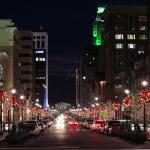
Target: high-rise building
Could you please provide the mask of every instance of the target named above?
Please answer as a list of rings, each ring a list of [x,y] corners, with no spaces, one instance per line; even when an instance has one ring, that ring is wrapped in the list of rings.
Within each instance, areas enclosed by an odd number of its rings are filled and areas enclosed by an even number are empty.
[[[122,97],[120,97],[125,89],[127,88],[131,89],[132,85],[133,85],[134,79],[141,78],[140,76],[144,76],[145,72],[145,70],[138,72],[134,76],[134,71],[136,70],[135,63],[148,55],[148,46],[147,48],[148,35],[146,10],[145,6],[141,6],[129,5],[119,6],[116,5],[112,6],[108,6],[105,10],[103,14],[104,20],[105,20],[104,27],[105,46],[106,56],[107,61],[106,62],[106,67],[107,95],[107,99],[113,101],[116,99],[121,100]],[[135,86],[137,87],[141,82],[139,79],[138,82]]]
[[[105,55],[103,48],[103,44],[104,42],[102,32],[103,34],[103,29],[104,21],[102,15],[105,9],[105,6],[103,5],[99,5],[97,9],[97,15],[93,23],[92,39],[92,43],[91,46],[86,46],[82,51],[80,68],[81,69],[76,72],[77,77],[76,84],[76,101],[82,106],[89,106],[95,102],[95,97],[98,97],[101,102],[105,100],[104,99],[102,95],[102,90],[100,82],[105,80],[104,76],[105,72],[105,60],[103,59]]]
[[[45,32],[33,32],[33,40],[34,56],[35,74],[35,96],[36,100],[40,102],[44,108],[48,107],[48,34]]]
[[[77,84],[81,84],[76,86],[79,88],[77,91],[78,93],[80,88],[80,93],[76,94],[78,95],[78,101],[79,103],[82,107],[89,106],[94,103],[95,91],[95,81],[98,80],[99,76],[99,53],[100,51],[98,46],[86,46],[82,51],[81,60],[80,69],[80,73],[78,70],[78,78],[79,76],[80,80],[78,80]]]
[[[99,5],[97,11],[97,15],[95,21],[93,23],[93,34],[92,32],[93,38],[93,45],[99,46],[103,45],[103,36],[102,38],[103,25],[104,21],[102,17],[102,13],[104,12],[105,8],[105,6],[101,5]]]
[[[18,31],[18,35],[19,41],[20,49],[17,51],[18,55],[16,58],[18,62],[18,69],[16,70],[16,74],[18,81],[18,89],[20,94],[24,94],[27,98],[28,99],[33,100],[34,98],[34,88],[33,86],[34,82],[33,75],[34,77],[33,66],[33,46],[32,35],[32,31],[23,30],[21,31],[22,30]]]

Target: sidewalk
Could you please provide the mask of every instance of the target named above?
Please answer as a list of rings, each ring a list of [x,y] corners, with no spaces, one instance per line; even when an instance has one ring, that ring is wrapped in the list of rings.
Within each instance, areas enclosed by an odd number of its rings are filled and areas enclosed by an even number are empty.
[[[0,141],[4,140],[5,138],[8,134],[8,132],[5,132],[1,135],[0,133]]]

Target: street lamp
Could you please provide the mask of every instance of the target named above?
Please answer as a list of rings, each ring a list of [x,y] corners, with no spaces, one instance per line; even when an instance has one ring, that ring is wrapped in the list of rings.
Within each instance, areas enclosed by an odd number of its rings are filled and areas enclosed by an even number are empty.
[[[96,109],[94,104],[92,104],[91,107],[92,107],[94,111],[93,112],[93,119],[95,123],[95,117]]]
[[[129,95],[130,91],[131,90],[125,89],[124,92],[127,96]]]
[[[12,114],[13,112],[13,118],[12,122],[14,123],[14,104],[16,100],[15,97],[16,90],[14,89],[11,90],[12,96],[12,102],[13,106],[12,104],[13,110]]]
[[[24,107],[24,102],[25,96],[23,95],[20,96],[21,103],[22,115],[22,123],[23,125],[24,117],[23,119],[24,113],[23,114]]]
[[[149,84],[148,83],[147,81],[142,81],[142,86],[145,87]]]
[[[4,82],[1,77],[0,84],[0,94],[1,104],[1,108],[0,106],[1,110],[1,116],[0,120],[1,124],[1,130],[2,132],[2,128],[3,116],[3,101],[4,95],[3,86]]]
[[[86,80],[86,76],[83,76],[83,80]]]
[[[95,97],[95,100],[98,101],[98,97]]]
[[[37,97],[36,102],[39,103],[39,99]]]
[[[15,89],[12,89],[11,92],[13,95],[17,92],[16,91]]]

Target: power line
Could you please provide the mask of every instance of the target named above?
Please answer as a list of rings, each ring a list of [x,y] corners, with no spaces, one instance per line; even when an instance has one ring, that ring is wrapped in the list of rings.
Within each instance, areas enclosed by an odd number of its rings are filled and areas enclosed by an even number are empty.
[[[69,74],[65,73],[67,74],[57,73],[49,73],[48,76],[52,76],[61,77],[75,77],[75,74]]]
[[[79,60],[75,60],[71,59],[73,60],[70,59],[58,58],[49,57],[48,59],[51,61],[59,61],[63,62],[76,63],[80,63],[80,61]]]

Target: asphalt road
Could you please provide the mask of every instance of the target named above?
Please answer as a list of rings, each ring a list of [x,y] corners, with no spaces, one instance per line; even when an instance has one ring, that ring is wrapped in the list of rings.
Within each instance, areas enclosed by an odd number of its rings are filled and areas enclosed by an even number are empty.
[[[96,132],[92,132],[88,130],[73,126],[55,124],[50,127],[51,128],[46,129],[44,133],[43,133],[37,137],[31,137],[22,142],[18,144],[8,144],[4,141],[0,141],[0,149],[22,150],[20,149],[27,150],[31,149],[33,150],[37,150],[39,149],[44,150],[51,149],[49,150],[58,149],[107,149],[149,149],[150,147],[150,143],[148,140],[146,143],[142,144],[132,144],[128,142],[127,141],[117,137],[111,137],[100,134]]]

